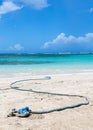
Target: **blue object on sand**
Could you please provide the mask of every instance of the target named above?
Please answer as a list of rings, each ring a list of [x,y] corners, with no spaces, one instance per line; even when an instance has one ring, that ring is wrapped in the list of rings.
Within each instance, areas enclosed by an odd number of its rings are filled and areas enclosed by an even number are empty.
[[[23,114],[27,112],[30,112],[31,114],[31,109],[30,111],[29,107],[25,107],[21,109],[20,108],[17,112],[20,114]]]

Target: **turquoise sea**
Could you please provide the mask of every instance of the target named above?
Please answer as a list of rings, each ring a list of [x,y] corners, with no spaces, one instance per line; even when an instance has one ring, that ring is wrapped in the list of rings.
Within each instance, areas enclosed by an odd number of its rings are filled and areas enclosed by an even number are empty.
[[[0,76],[10,75],[21,75],[19,74],[28,75],[34,75],[51,74],[57,74],[77,72],[92,72],[93,70],[93,54],[0,54]]]

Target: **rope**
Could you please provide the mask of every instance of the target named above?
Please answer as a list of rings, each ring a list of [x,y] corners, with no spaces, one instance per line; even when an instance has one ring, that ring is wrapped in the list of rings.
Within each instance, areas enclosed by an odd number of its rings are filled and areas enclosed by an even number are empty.
[[[48,110],[35,111],[31,110],[31,113],[35,114],[39,114],[50,113],[55,111],[59,111],[67,109],[70,109],[82,106],[83,105],[88,105],[89,103],[89,101],[87,97],[85,96],[77,95],[63,94],[56,93],[46,92],[38,91],[30,89],[32,90],[22,89],[20,87],[16,87],[15,84],[21,82],[33,80],[48,80],[52,78],[48,76],[47,76],[43,78],[28,79],[22,80],[20,80],[16,81],[10,84],[10,88],[13,89],[21,91],[33,92],[34,93],[48,94],[53,95],[62,96],[77,97],[82,98],[86,101],[84,101],[80,103],[75,104],[62,107],[55,108]]]

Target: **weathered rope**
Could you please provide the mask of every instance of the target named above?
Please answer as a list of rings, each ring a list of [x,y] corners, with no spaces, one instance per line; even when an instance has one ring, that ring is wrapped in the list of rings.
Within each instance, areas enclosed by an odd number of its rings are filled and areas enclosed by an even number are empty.
[[[75,97],[84,98],[85,101],[84,101],[80,103],[66,106],[62,107],[55,108],[48,110],[46,110],[42,111],[44,110],[39,111],[35,111],[31,110],[31,113],[36,114],[41,114],[48,113],[56,111],[62,111],[60,110],[70,109],[82,106],[83,105],[88,105],[89,103],[89,101],[87,97],[85,96],[77,95],[63,94],[55,93],[47,92],[43,92],[30,89],[32,90],[22,89],[21,88],[14,85],[17,83],[26,81],[35,80],[48,80],[52,78],[47,76],[43,78],[28,79],[22,80],[20,80],[16,81],[10,84],[10,88],[13,89],[21,91],[26,91],[36,93],[47,94],[60,96],[64,96]]]

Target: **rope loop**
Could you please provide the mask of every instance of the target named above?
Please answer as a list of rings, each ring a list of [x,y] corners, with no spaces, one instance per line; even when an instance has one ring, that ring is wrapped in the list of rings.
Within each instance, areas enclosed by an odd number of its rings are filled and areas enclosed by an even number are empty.
[[[14,84],[21,82],[33,80],[49,80],[52,78],[49,76],[47,76],[43,78],[36,78],[32,79],[34,78],[30,79],[20,80],[13,82],[10,84],[10,88],[13,89],[20,91],[27,91],[35,93],[48,94],[58,96],[66,96],[73,97],[77,97],[85,99],[86,100],[80,103],[75,104],[62,107],[55,108],[48,110],[46,110],[42,111],[44,110],[39,111],[35,111],[31,110],[31,113],[36,114],[41,114],[50,113],[56,111],[61,111],[66,109],[70,109],[82,106],[83,105],[88,105],[89,103],[89,101],[87,97],[86,96],[78,95],[63,94],[56,93],[46,92],[38,91],[34,90],[30,89],[32,90],[21,89],[20,87],[16,87],[16,85]]]

